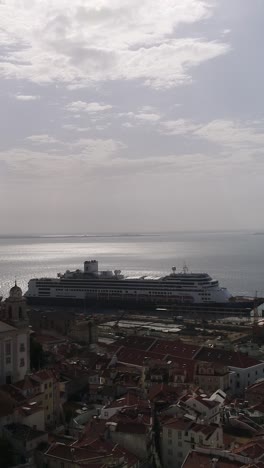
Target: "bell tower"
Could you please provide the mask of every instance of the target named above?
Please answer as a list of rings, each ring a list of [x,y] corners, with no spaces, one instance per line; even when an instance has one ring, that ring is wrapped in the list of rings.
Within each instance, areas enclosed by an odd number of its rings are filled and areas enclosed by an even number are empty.
[[[15,284],[10,290],[9,297],[4,301],[3,320],[4,320],[17,328],[21,328],[28,327],[29,323],[27,312],[27,306],[25,298],[23,297],[21,288],[17,286],[16,281]]]

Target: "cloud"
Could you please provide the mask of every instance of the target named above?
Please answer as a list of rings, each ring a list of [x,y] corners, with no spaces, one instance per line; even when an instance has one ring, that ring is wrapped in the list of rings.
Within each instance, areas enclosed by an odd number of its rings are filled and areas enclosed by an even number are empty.
[[[66,108],[68,111],[76,113],[81,112],[85,112],[93,114],[93,113],[102,112],[107,110],[111,110],[112,106],[108,104],[101,104],[96,102],[92,102],[88,103],[83,101],[76,101],[67,105]]]
[[[74,131],[79,132],[83,132],[90,131],[91,129],[91,127],[80,127],[76,125],[72,124],[65,124],[61,126],[63,127],[62,128],[66,130]]]
[[[151,113],[141,112],[137,114],[131,113],[129,113],[128,116],[130,116],[138,120],[143,121],[152,122],[156,122],[160,120],[160,115],[156,113]]]
[[[224,29],[222,32],[223,35],[226,35],[231,33],[231,29]]]
[[[100,161],[104,160],[111,158],[115,154],[126,148],[126,145],[120,141],[112,139],[88,138],[81,138],[73,143],[72,146],[75,150],[78,149],[79,158],[83,159],[88,160],[96,165]]]
[[[191,82],[191,71],[193,67],[227,52],[229,48],[227,44],[205,39],[176,36],[177,28],[184,24],[192,24],[210,17],[211,7],[206,0],[156,0],[154,8],[152,0],[117,0],[110,2],[106,0],[78,0],[70,3],[66,0],[58,0],[52,3],[32,1],[30,7],[18,0],[10,0],[1,4],[1,24],[0,43],[5,50],[0,67],[0,75],[6,78],[26,79],[38,83],[62,82],[73,90],[111,80],[140,80],[147,86],[164,89]]]
[[[46,134],[41,134],[37,135],[32,135],[27,137],[26,140],[28,140],[34,143],[39,144],[50,144],[59,143],[59,141],[55,138]]]
[[[183,135],[187,134],[192,133],[198,128],[199,128],[199,125],[192,123],[192,122],[185,119],[176,119],[178,120],[162,121],[161,124],[160,132],[166,135]]]
[[[162,155],[154,157],[150,157],[145,155],[137,158],[125,158],[115,157],[111,160],[105,161],[103,168],[99,167],[94,169],[107,176],[114,177],[125,176],[135,174],[142,175],[147,174],[154,175],[178,173],[193,173],[197,174],[199,171],[202,175],[204,171],[204,166],[210,162],[210,158],[208,156],[198,153],[191,154],[184,154],[176,155],[174,154]]]
[[[82,138],[66,144],[62,151],[60,151],[60,141],[56,142],[58,146],[54,145],[51,150],[47,150],[17,147],[4,151],[0,151],[0,162],[5,164],[10,177],[9,180],[19,180],[20,183],[31,181],[32,185],[40,179],[45,179],[49,182],[65,179],[77,183],[85,179],[88,175],[92,175],[97,168],[103,168],[105,164],[111,165],[111,161],[115,158],[119,158],[121,152],[126,146],[120,141],[109,139]],[[46,135],[36,135],[28,138],[30,140],[41,144],[51,141]]]
[[[158,122],[161,118],[161,115],[157,112],[155,108],[148,106],[144,106],[136,112],[132,112],[132,111],[124,113],[120,113],[119,112],[118,117],[123,118],[123,117],[127,118],[131,121],[122,123],[122,126],[124,126],[128,128],[131,128],[137,125],[139,125],[143,122],[154,124]],[[132,124],[131,122],[132,119]]]
[[[38,184],[39,179],[48,183],[54,183],[70,181],[71,184],[78,183],[87,182],[87,178],[97,176],[109,178],[118,177],[129,177],[133,174],[171,174],[172,172],[195,173],[204,171],[204,164],[208,161],[208,157],[201,154],[163,155],[154,158],[145,155],[138,158],[132,158],[124,157],[122,153],[126,146],[120,142],[109,139],[108,140],[98,139],[81,139],[70,148],[62,154],[51,152],[45,152],[22,148],[14,148],[7,151],[0,152],[0,161],[6,164],[9,175],[9,180],[19,180],[20,184],[29,182]]]
[[[250,148],[248,149],[263,147],[264,143],[264,121],[249,121],[243,122],[239,120],[231,120],[217,119],[219,120],[214,120],[205,125],[200,126],[199,128],[195,130],[194,135],[212,142],[232,148]]]
[[[122,126],[126,128],[132,128],[136,125],[131,124],[133,123],[128,122],[124,122],[123,124],[122,122]]]
[[[23,101],[30,101],[39,100],[40,98],[40,96],[38,95],[25,95],[17,94],[13,96],[18,100]]]
[[[231,119],[216,119],[206,123],[200,123],[185,119],[178,119],[176,120],[160,122],[160,132],[166,135],[180,135],[209,141],[225,148],[242,149],[256,149],[264,146],[264,120],[256,120],[246,121]]]

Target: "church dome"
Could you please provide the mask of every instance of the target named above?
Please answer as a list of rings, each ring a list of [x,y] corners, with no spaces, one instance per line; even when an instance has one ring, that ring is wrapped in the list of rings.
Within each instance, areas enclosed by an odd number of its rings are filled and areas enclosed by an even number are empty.
[[[15,285],[10,289],[9,296],[15,298],[22,298],[22,292],[21,288],[17,286],[16,282],[15,281]]]

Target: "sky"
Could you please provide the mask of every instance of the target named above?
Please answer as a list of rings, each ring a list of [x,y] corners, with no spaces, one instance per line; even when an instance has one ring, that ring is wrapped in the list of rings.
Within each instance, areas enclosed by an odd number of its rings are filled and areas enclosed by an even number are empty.
[[[263,61],[262,56],[264,4],[262,0],[47,0],[0,0],[0,234],[124,232],[151,232],[155,231],[264,229],[263,205],[264,169]]]

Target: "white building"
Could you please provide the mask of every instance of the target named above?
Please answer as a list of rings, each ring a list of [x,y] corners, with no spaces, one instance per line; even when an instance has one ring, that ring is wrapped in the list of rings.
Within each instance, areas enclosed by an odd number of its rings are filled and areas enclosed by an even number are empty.
[[[28,320],[26,308],[26,302],[22,295],[21,289],[15,284],[15,286],[11,288],[9,297],[4,302],[1,307],[0,336],[0,384],[7,383],[12,383],[23,379],[30,368],[30,350]]]
[[[196,421],[205,421],[209,423],[220,423],[220,410],[221,406],[220,402],[208,398],[207,395],[198,395],[192,396],[186,398],[184,402],[187,410],[193,410],[196,414]]]
[[[230,375],[230,386],[232,394],[236,394],[239,395],[244,393],[245,389],[251,385],[255,382],[260,378],[264,376],[264,362],[260,362],[252,366],[246,367],[230,367],[231,374]]]
[[[264,362],[242,353],[223,350],[212,348],[202,348],[195,357],[195,359],[208,362],[213,362],[227,366],[230,372],[230,392],[234,395],[240,395],[244,393],[245,389],[259,379],[264,377]]]
[[[192,420],[187,418],[175,418],[175,417],[165,421],[162,425],[161,441],[162,453],[162,458],[163,466],[170,468],[177,468],[181,467],[184,460],[189,452],[197,446],[202,446],[210,448],[221,448],[223,444],[223,435],[222,428],[214,424],[198,424]]]
[[[100,418],[101,419],[107,420],[114,416],[114,415],[120,411],[125,408],[132,408],[137,406],[140,402],[138,397],[133,393],[128,392],[127,394],[120,398],[111,402],[103,407],[101,411]]]

